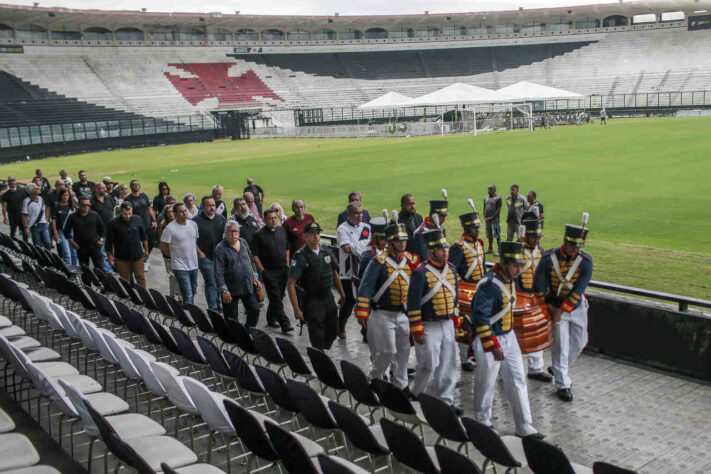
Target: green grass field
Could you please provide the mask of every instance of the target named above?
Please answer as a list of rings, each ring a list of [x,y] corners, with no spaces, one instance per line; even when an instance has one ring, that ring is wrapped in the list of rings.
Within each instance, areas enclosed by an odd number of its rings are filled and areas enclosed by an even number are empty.
[[[248,176],[265,188],[267,204],[277,201],[288,211],[292,198],[304,198],[310,211],[330,234],[335,232],[336,215],[345,207],[349,190],[358,190],[364,195],[364,206],[375,216],[384,208],[398,208],[400,194],[414,192],[420,213],[427,213],[427,200],[438,198],[440,188],[448,188],[451,215],[446,224],[450,241],[461,233],[457,215],[467,211],[466,199],[472,197],[480,208],[488,185],[495,182],[501,195],[507,193],[511,183],[518,183],[523,193],[534,188],[545,208],[546,236],[541,244],[547,249],[560,243],[565,222],[578,223],[583,210],[591,214],[587,251],[595,257],[594,279],[703,298],[711,299],[711,195],[708,191],[711,174],[711,118],[669,118],[612,120],[608,126],[561,127],[532,133],[523,131],[474,137],[456,136],[392,139],[275,139],[181,145],[97,153],[11,164],[0,167],[0,175],[15,174],[20,180],[29,180],[37,166],[43,168],[46,176],[57,176],[59,168],[66,168],[75,180],[78,169],[86,169],[93,181],[107,174],[123,183],[137,177],[150,196],[155,193],[158,181],[167,180],[178,197],[189,191],[200,197],[218,182],[224,186],[226,201],[241,192]]]

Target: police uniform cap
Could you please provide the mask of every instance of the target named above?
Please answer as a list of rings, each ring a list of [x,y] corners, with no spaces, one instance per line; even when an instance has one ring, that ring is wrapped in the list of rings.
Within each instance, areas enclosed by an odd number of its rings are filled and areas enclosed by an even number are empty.
[[[321,232],[321,228],[320,225],[316,222],[309,222],[304,228],[304,233]]]

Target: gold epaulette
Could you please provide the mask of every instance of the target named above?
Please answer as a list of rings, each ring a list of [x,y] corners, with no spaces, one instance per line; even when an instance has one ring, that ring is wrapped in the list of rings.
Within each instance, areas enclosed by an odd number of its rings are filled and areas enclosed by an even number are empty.
[[[383,252],[377,256],[376,259],[380,264],[384,264],[388,255],[387,254],[386,252]]]

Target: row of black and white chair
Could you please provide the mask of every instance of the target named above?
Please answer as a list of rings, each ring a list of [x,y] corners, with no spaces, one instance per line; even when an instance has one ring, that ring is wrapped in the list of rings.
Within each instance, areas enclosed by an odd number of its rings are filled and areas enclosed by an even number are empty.
[[[101,314],[112,322],[128,326],[135,335],[143,335],[154,344],[163,344],[173,355],[183,356],[205,377],[209,367],[221,390],[226,393],[242,390],[250,400],[261,400],[262,404],[251,408],[264,408],[268,414],[273,413],[266,400],[288,416],[287,421],[298,425],[298,413],[312,426],[327,433],[326,441],[334,443],[334,449],[347,448],[348,444],[344,438],[342,447],[335,442],[337,432],[354,446],[366,452],[372,470],[377,469],[373,459],[391,453],[404,465],[430,472],[426,465],[438,466],[434,449],[418,449],[413,443],[403,444],[403,440],[413,438],[402,433],[390,438],[397,448],[391,446],[385,436],[386,427],[393,423],[387,419],[375,424],[374,414],[380,410],[398,420],[420,430],[420,444],[424,438],[424,426],[434,428],[438,442],[454,441],[467,450],[470,442],[486,457],[484,469],[489,462],[501,464],[509,468],[524,466],[530,447],[525,454],[520,439],[513,437],[500,437],[492,430],[466,418],[459,419],[450,408],[432,397],[422,396],[419,404],[411,403],[401,391],[386,382],[369,380],[358,366],[341,360],[341,376],[332,360],[324,353],[312,348],[306,350],[313,367],[307,364],[296,347],[288,339],[278,338],[274,341],[265,332],[252,328],[251,333],[238,323],[224,320],[220,314],[210,312],[206,315],[197,307],[189,306],[185,308],[156,292],[120,280],[118,285],[102,284],[104,291],[113,292],[108,288],[117,287],[124,289],[124,296],[114,291],[116,297],[129,300],[123,303],[119,300],[109,300],[89,287],[81,288],[82,296],[74,290],[68,297],[86,309],[97,308]],[[197,407],[189,405],[190,393],[186,397],[174,390],[172,396],[166,392],[162,396],[194,417]],[[336,401],[324,399],[307,384],[310,380],[318,380],[323,395],[329,389],[335,393]],[[450,454],[442,466],[449,466],[458,453],[441,446],[437,451]],[[303,378],[307,383],[282,379],[288,367],[294,377]],[[413,449],[428,454],[429,462],[412,456]],[[228,350],[221,352],[215,344],[221,348],[236,344],[242,355]],[[170,327],[148,318],[134,308],[146,309],[149,314]],[[351,402],[349,407],[338,404],[342,395],[346,395]],[[358,407],[367,407],[369,419],[357,414]],[[107,280],[107,275],[96,271],[94,281]],[[131,367],[118,359],[125,372],[131,373]],[[402,427],[396,424],[386,429],[392,433]],[[220,433],[218,417],[211,428]],[[262,361],[266,366],[248,364],[250,356],[253,362]],[[476,464],[462,456],[461,463]],[[265,459],[273,458],[275,454],[271,453]]]

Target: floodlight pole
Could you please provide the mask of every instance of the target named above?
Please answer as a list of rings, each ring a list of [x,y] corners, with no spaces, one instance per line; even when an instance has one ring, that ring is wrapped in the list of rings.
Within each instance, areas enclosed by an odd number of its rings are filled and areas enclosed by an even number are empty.
[[[476,105],[474,105],[474,132],[475,138],[477,135],[477,118],[476,109]]]

